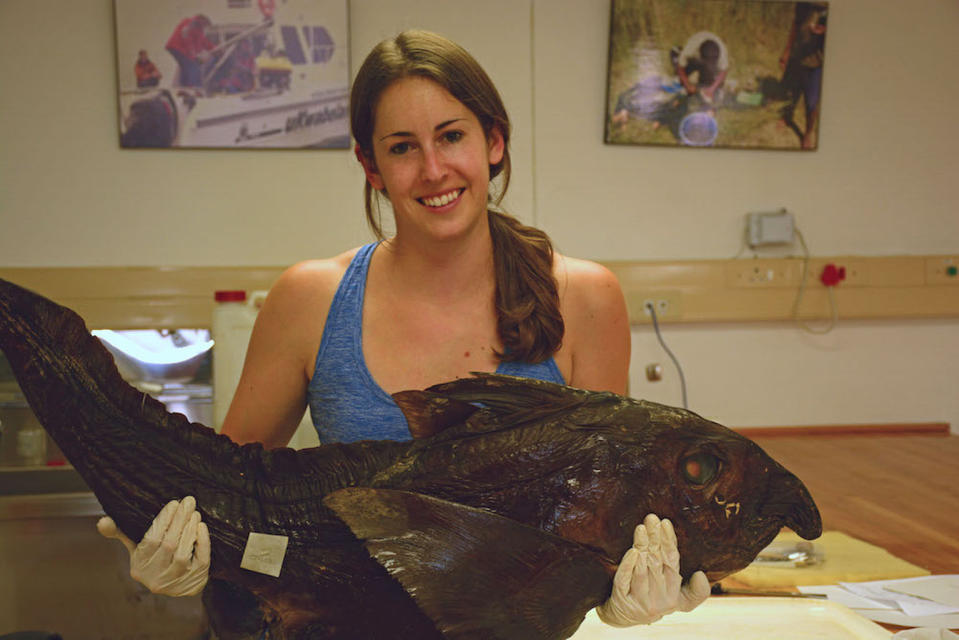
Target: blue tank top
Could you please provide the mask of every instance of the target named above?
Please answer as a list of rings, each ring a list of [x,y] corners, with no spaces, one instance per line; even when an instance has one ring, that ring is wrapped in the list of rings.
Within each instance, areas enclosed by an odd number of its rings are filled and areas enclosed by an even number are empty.
[[[339,284],[329,310],[316,360],[315,370],[307,389],[311,416],[321,443],[348,442],[370,439],[406,440],[411,437],[405,417],[391,397],[375,382],[366,365],[362,349],[362,313],[368,269],[376,242],[360,247]],[[497,369],[499,373],[566,384],[553,357],[540,363],[501,362]]]

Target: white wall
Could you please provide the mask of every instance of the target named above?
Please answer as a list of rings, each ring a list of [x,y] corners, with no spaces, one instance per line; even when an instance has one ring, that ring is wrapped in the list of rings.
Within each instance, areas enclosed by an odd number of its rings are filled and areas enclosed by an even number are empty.
[[[350,151],[121,150],[118,145],[115,43],[112,2],[105,0],[0,0],[0,227],[0,264],[11,266],[188,265],[285,265],[310,257],[331,255],[369,240],[362,203],[363,174]],[[495,79],[512,112],[517,132],[513,153],[516,166],[508,204],[517,211],[531,212],[530,6],[523,2],[496,0],[486,3],[489,12],[478,15],[471,0],[421,1],[361,0],[351,3],[351,59],[354,72],[374,43],[413,25],[448,33],[469,48]]]
[[[501,90],[514,123],[514,178],[506,206],[547,230],[563,253],[594,259],[724,258],[738,252],[743,213],[785,207],[793,211],[814,255],[959,253],[959,217],[955,202],[959,125],[953,115],[959,94],[951,67],[958,56],[959,3],[954,0],[831,0],[819,148],[816,152],[709,150],[603,145],[609,2],[596,0],[497,0],[480,4],[470,0],[352,0],[350,7],[354,72],[373,43],[411,25],[439,31],[462,43],[481,61]],[[0,266],[168,265],[278,265],[334,253],[367,240],[361,197],[362,174],[350,153],[342,151],[179,151],[123,150],[118,148],[113,13],[109,0],[1,0],[0,17]],[[685,366],[692,409],[735,425],[948,421],[959,427],[959,395],[948,385],[959,377],[959,321],[845,323],[825,337],[810,336],[789,325],[665,326],[666,338]],[[675,373],[648,328],[634,330],[632,394],[675,404],[680,402]],[[651,361],[663,361],[667,380],[647,384],[641,369]]]
[[[609,8],[607,1],[535,1],[536,184],[538,223],[548,229],[558,244],[595,257],[623,259],[692,258],[726,258],[735,255],[740,246],[742,215],[750,211],[774,210],[784,206],[793,211],[812,252],[822,255],[865,254],[956,253],[959,249],[959,213],[954,195],[955,176],[959,175],[959,123],[955,117],[959,84],[949,80],[958,51],[959,5],[955,0],[831,0],[826,45],[819,149],[815,152],[692,149],[603,145],[603,135]]]

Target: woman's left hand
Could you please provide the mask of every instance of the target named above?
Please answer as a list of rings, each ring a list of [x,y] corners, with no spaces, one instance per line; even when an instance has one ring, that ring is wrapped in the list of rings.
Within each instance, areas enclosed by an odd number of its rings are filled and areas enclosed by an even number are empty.
[[[684,586],[679,571],[679,554],[674,530],[669,520],[660,520],[655,514],[649,514],[641,525],[637,526],[634,532],[634,544],[625,554],[614,576],[612,593],[608,601],[596,609],[601,620],[608,624],[621,627],[651,623],[674,611],[690,611],[706,600],[710,592],[710,585],[704,573],[700,571],[693,574]]]

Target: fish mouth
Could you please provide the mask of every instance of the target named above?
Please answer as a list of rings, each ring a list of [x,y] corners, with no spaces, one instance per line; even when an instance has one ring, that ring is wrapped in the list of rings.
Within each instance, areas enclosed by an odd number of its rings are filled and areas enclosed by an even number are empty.
[[[822,534],[822,522],[820,513],[810,493],[803,483],[795,476],[782,468],[782,477],[780,481],[771,483],[760,510],[761,517],[778,519],[802,538],[809,540],[817,538]]]
[[[438,208],[446,206],[455,201],[460,197],[465,190],[464,188],[457,188],[438,195],[417,198],[417,201],[426,206],[432,208]]]
[[[781,529],[781,521],[772,522],[765,519],[758,527],[750,527],[745,530],[743,538],[737,543],[726,549],[719,547],[707,549],[705,555],[714,559],[710,566],[701,567],[710,582],[714,583],[730,575],[745,569],[759,553],[763,549],[777,536]],[[688,575],[683,574],[685,579]]]
[[[773,540],[785,525],[807,541],[817,538],[822,534],[821,515],[807,488],[797,477],[781,466],[776,466],[765,469],[770,476],[765,495],[759,502],[753,523],[745,529],[741,542],[730,551],[714,554],[724,558],[705,570],[708,579],[713,583],[744,568]]]

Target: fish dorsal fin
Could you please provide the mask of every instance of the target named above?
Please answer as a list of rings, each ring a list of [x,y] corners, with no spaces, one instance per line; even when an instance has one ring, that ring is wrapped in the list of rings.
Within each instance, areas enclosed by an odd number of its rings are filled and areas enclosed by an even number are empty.
[[[609,595],[611,573],[600,555],[578,544],[490,512],[411,492],[381,489],[347,488],[328,495],[324,501],[351,529],[375,560],[397,579],[444,636],[453,640],[484,638],[551,640],[568,637],[575,632],[588,610],[602,602]]]
[[[437,434],[454,425],[462,423],[479,408],[469,403],[446,397],[427,391],[418,391],[414,390],[394,393],[392,397],[402,411],[407,420],[411,434],[415,439],[424,438]]]
[[[502,417],[509,416],[510,422],[533,420],[543,420],[558,414],[564,414],[583,406],[588,402],[594,403],[609,395],[590,392],[556,383],[501,374],[473,373],[471,377],[429,387],[427,391],[446,398],[483,406],[491,416]]]

